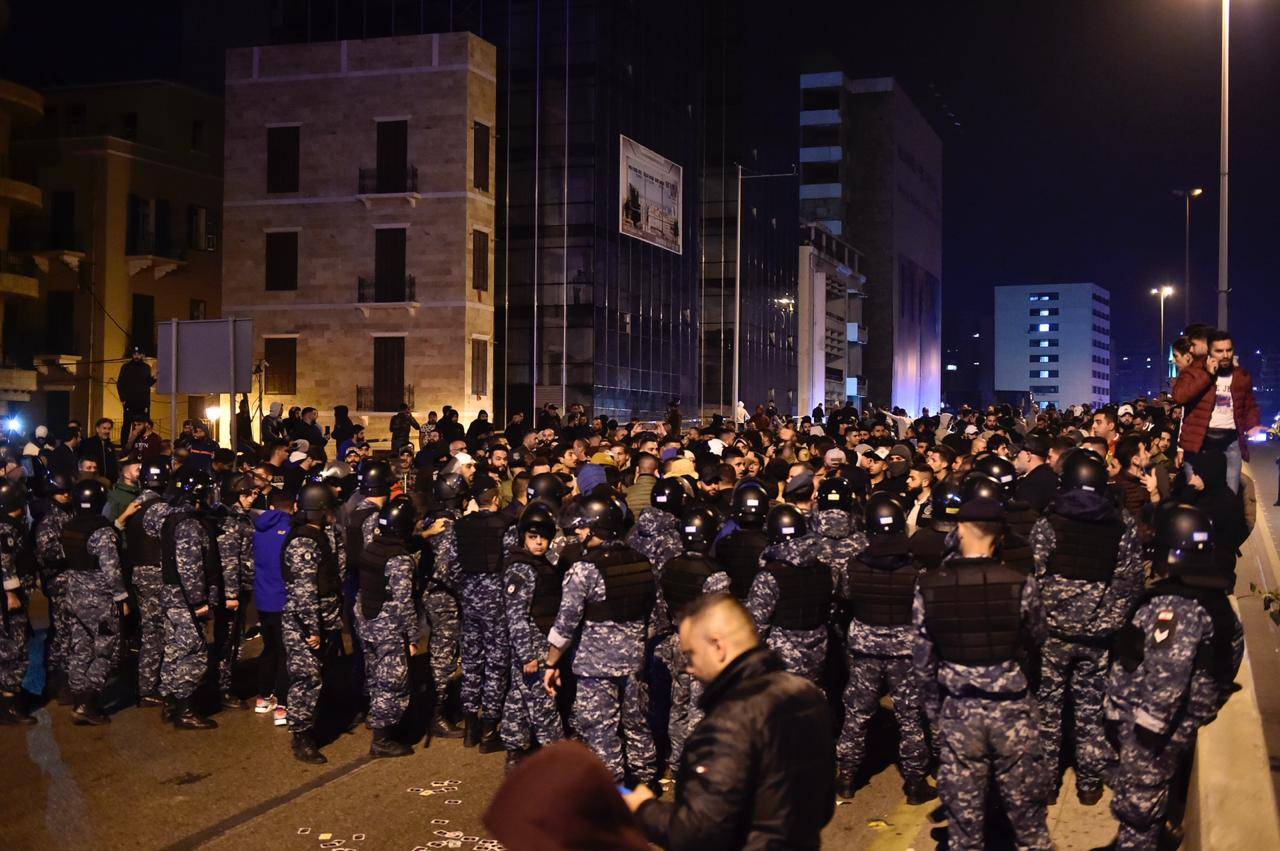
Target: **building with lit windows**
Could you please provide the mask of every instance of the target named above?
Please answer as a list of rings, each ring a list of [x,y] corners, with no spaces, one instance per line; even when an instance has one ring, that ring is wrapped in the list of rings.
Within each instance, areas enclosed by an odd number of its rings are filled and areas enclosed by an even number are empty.
[[[1105,404],[1111,400],[1111,316],[1109,291],[1092,283],[1069,283],[1061,284],[1007,284],[994,287],[994,340],[995,392],[1001,398],[1027,393],[1042,406],[1051,403],[1059,407],[1080,403]]]

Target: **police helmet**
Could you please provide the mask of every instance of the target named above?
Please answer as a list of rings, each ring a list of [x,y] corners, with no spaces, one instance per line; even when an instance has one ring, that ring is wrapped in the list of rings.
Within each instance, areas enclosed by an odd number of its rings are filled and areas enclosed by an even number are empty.
[[[973,472],[985,475],[993,481],[1003,490],[1006,497],[1013,495],[1017,484],[1017,471],[1011,462],[1001,456],[994,453],[987,453],[974,460]]]
[[[740,527],[760,529],[765,523],[769,512],[770,499],[767,491],[761,483],[753,479],[746,479],[738,484],[733,493],[731,504],[731,516]]]
[[[710,549],[718,529],[718,517],[715,511],[708,506],[702,505],[686,507],[681,518],[680,533],[686,550],[705,554]]]
[[[46,482],[46,491],[47,495],[51,496],[62,493],[70,493],[73,486],[72,478],[61,472],[50,472],[47,477]]]
[[[836,509],[850,512],[854,510],[856,502],[853,486],[844,476],[832,476],[823,479],[818,488],[817,506],[818,510]]]
[[[1074,449],[1062,461],[1061,491],[1084,490],[1102,494],[1105,493],[1109,477],[1105,461],[1094,451],[1087,449]]]
[[[781,543],[806,534],[807,527],[804,515],[801,511],[791,504],[783,503],[772,508],[767,515],[766,524],[766,536],[771,544]]]
[[[951,476],[945,481],[933,488],[931,495],[932,522],[955,522],[954,518],[964,500],[962,490],[959,484],[954,481]]]
[[[684,507],[687,494],[684,480],[677,477],[660,478],[653,486],[650,496],[650,505],[676,516],[680,515]]]
[[[972,472],[961,482],[962,503],[966,503],[972,500],[980,498],[991,499],[1003,504],[1005,495],[1002,487],[996,481],[980,473]]]
[[[178,501],[191,505],[208,506],[211,497],[213,484],[208,474],[202,470],[196,469],[186,469],[181,471],[173,478],[173,484]]]
[[[906,514],[900,502],[894,496],[884,493],[876,493],[869,498],[865,510],[865,525],[867,535],[873,537],[896,533],[906,533]]]
[[[162,461],[152,461],[143,464],[140,471],[139,482],[143,488],[157,492],[163,492],[170,480],[170,467]]]
[[[103,485],[96,479],[86,479],[76,484],[73,490],[73,504],[77,514],[101,514],[106,503],[107,493]]]
[[[1226,590],[1233,586],[1233,577],[1230,572],[1216,567],[1213,557],[1215,543],[1212,524],[1208,516],[1198,508],[1187,504],[1175,504],[1161,510],[1156,519],[1153,564],[1156,571],[1177,577],[1188,585]]]
[[[556,515],[551,508],[544,503],[536,501],[528,504],[521,512],[517,526],[520,539],[519,543],[523,547],[523,538],[527,533],[532,531],[544,538],[549,542],[555,539],[558,528]]]
[[[625,530],[625,515],[616,501],[605,496],[592,493],[585,496],[578,502],[582,516],[582,527],[590,530],[592,535],[603,540],[612,540],[621,537]]]
[[[27,491],[25,486],[21,481],[16,482],[4,480],[0,485],[0,510],[7,514],[22,508],[26,505]],[[94,482],[101,490],[101,485],[95,481]]]
[[[378,511],[377,528],[380,536],[396,539],[402,541],[408,540],[412,535],[418,519],[415,508],[410,498],[406,496],[401,496],[391,500]]]
[[[558,508],[561,504],[568,491],[563,481],[554,473],[547,472],[537,474],[530,479],[526,489],[526,497],[529,502],[542,501],[554,508]]]
[[[296,498],[296,505],[295,516],[307,522],[313,522],[322,523],[328,520],[334,507],[334,497],[332,491],[327,485],[316,483],[307,483],[300,489]]]
[[[380,459],[368,459],[360,463],[357,473],[360,493],[369,496],[388,496],[396,478],[389,463]]]
[[[579,528],[583,528],[585,519],[578,501],[570,501],[559,509],[557,515],[557,521],[561,529],[567,534],[571,534]],[[546,504],[540,501],[528,503],[531,505],[536,504]]]
[[[228,486],[225,490],[223,495],[225,502],[227,497],[238,497],[249,493],[255,490],[257,486],[254,477],[250,474],[237,474],[230,479]]]
[[[444,508],[460,508],[463,500],[469,490],[466,480],[459,473],[446,473],[435,480],[433,491],[436,499]]]

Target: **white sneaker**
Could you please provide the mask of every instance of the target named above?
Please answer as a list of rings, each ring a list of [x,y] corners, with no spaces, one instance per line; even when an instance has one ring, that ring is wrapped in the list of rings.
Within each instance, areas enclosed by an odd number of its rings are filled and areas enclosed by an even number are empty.
[[[273,711],[273,724],[276,726],[287,726],[287,710],[282,707],[276,707]]]
[[[268,714],[275,710],[277,706],[277,700],[273,695],[266,697],[258,697],[255,702],[254,710],[256,714]]]

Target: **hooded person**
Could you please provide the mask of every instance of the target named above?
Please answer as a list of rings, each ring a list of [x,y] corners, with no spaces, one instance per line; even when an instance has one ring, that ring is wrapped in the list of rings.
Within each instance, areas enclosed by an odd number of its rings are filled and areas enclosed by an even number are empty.
[[[356,431],[356,426],[350,418],[348,405],[337,405],[334,409],[334,423],[330,435],[336,445],[340,446],[352,438]]]
[[[264,444],[271,440],[288,441],[288,431],[283,418],[283,403],[277,401],[270,404],[268,416],[263,417],[261,426],[262,440]]]

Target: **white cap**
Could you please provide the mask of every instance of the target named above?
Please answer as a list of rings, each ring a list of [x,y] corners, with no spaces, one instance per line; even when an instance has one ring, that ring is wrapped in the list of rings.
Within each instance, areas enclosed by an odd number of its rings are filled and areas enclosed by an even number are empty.
[[[707,447],[710,452],[715,455],[718,456],[722,455],[725,446],[724,442],[717,438],[713,438],[707,441]]]
[[[977,426],[973,424],[969,424],[964,430],[964,434],[967,436],[970,436],[978,434],[978,430]]]
[[[291,463],[298,463],[308,457],[307,452],[301,451],[295,451],[289,455],[288,460]]]
[[[1128,404],[1122,404],[1118,409],[1117,416],[1122,416],[1126,414],[1132,415],[1134,414],[1134,410],[1132,406]]]
[[[461,452],[454,456],[455,467],[475,463],[474,459],[466,452]]]
[[[48,434],[48,427],[44,425],[40,425],[36,427],[34,433],[34,437],[42,439],[47,438]]]

